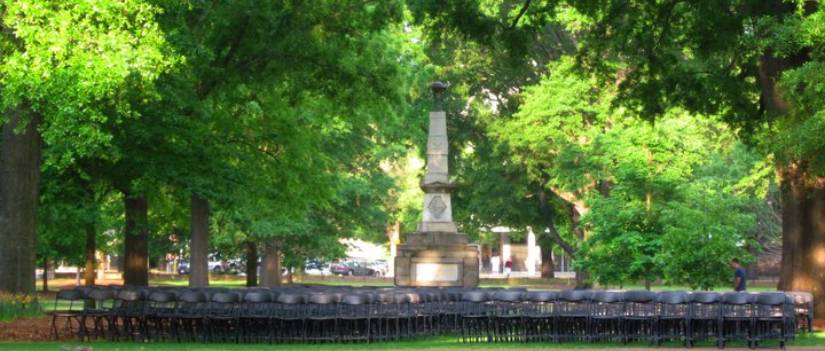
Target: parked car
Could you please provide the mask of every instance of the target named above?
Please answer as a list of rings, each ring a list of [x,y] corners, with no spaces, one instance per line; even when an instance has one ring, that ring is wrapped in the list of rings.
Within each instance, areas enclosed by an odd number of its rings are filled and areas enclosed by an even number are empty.
[[[325,263],[318,260],[312,259],[306,261],[304,268],[304,273],[310,275],[324,275],[330,273],[330,267]]]
[[[376,276],[376,271],[365,264],[366,263],[348,261],[343,263],[333,264],[330,268],[331,273],[339,275],[360,276]]]
[[[352,275],[352,269],[347,264],[343,262],[338,262],[340,263],[335,263],[330,265],[330,271],[332,274],[344,276],[342,275]]]
[[[382,277],[387,275],[389,268],[389,266],[386,260],[377,260],[368,264],[369,268],[370,268],[374,271],[373,275]]]
[[[186,260],[180,260],[178,264],[178,274],[184,275],[190,273],[190,265],[188,261]]]
[[[210,259],[208,262],[208,268],[211,273],[222,273],[226,270],[225,263],[222,261]]]
[[[210,254],[208,257],[208,272],[217,274],[232,273],[245,269],[241,264],[240,260],[236,259],[232,260],[224,260],[220,259],[214,254]],[[191,265],[190,261],[184,259],[179,261],[178,266],[178,274],[191,274]]]

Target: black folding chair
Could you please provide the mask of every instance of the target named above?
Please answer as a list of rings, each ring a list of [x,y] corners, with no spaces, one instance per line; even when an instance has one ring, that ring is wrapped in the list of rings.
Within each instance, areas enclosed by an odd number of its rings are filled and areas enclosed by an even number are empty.
[[[813,332],[814,306],[813,301],[814,301],[812,293],[807,292],[784,292],[792,298],[794,308],[795,316],[796,329],[802,331]]]
[[[111,319],[115,328],[111,338],[118,340],[122,337],[127,337],[133,341],[146,339],[144,333],[145,313],[144,291],[140,289],[127,288],[118,291],[114,303],[114,307],[112,310]]]
[[[183,339],[190,341],[196,341],[200,335],[201,339],[205,333],[204,322],[209,302],[206,293],[199,289],[189,289],[181,292],[177,298],[177,302],[172,325],[172,333],[179,342]]]
[[[625,301],[624,306],[625,309],[621,324],[623,329],[622,335],[624,342],[633,341],[647,341],[652,344],[655,343],[656,335],[655,329],[657,316],[656,303],[656,294],[649,291],[627,291],[624,296]]]
[[[590,315],[590,305],[593,292],[589,290],[565,290],[560,292],[555,307],[555,322],[558,340],[566,342],[577,341],[587,341],[588,337],[588,326]]]
[[[324,292],[317,292],[308,294],[308,299],[306,307],[307,312],[306,321],[306,330],[304,340],[314,342],[334,342],[338,340],[339,335],[337,314],[338,309],[337,305],[340,298],[335,294]]]
[[[346,294],[338,304],[337,319],[336,323],[340,333],[340,340],[347,342],[358,341],[369,342],[371,337],[370,306],[366,296],[362,294]]]
[[[679,341],[683,343],[683,346],[687,347],[689,338],[688,329],[690,302],[690,294],[683,292],[662,292],[657,295],[658,315],[656,322],[656,344],[660,346],[663,342],[670,341]]]
[[[493,341],[502,342],[514,342],[523,340],[524,329],[523,322],[524,314],[523,291],[511,290],[502,290],[494,292],[492,301],[493,311],[491,318],[493,323]]]
[[[688,347],[692,347],[698,342],[709,340],[715,341],[717,345],[721,345],[721,334],[719,329],[721,314],[720,294],[712,292],[695,292],[690,295],[690,314],[688,326],[689,328]]]
[[[540,341],[544,342],[551,341],[557,341],[557,337],[554,326],[554,304],[559,294],[555,292],[539,291],[527,293],[525,297],[524,320],[523,318],[524,328],[524,340],[529,342],[534,341]]]
[[[173,336],[173,326],[176,315],[176,294],[171,291],[166,291],[158,290],[150,293],[146,299],[146,310],[144,314],[144,333],[148,340],[167,340]]]
[[[489,302],[489,298],[488,293],[482,290],[474,290],[463,293],[462,298],[460,311],[461,319],[461,338],[463,342],[478,342],[483,341],[487,342],[491,341],[491,318],[492,306]]]
[[[723,293],[721,300],[721,312],[720,327],[721,335],[719,347],[725,347],[728,342],[733,341],[746,341],[749,347],[753,347],[753,318],[755,314],[753,306],[754,295],[747,293],[739,292]]]
[[[55,297],[53,311],[51,312],[50,337],[53,341],[60,338],[60,329],[67,331],[70,336],[78,335],[80,339],[85,339],[83,324],[83,312],[85,301],[85,297],[82,291],[78,289],[71,289],[67,290],[60,290]],[[58,324],[61,319],[64,321],[63,326],[58,328]]]
[[[82,315],[81,325],[84,331],[83,334],[89,339],[106,338],[108,334],[114,330],[113,322],[111,317],[115,299],[115,290],[108,287],[99,287],[88,290],[85,306]],[[93,327],[89,331],[88,323],[90,320]]]
[[[239,327],[240,323],[240,299],[238,293],[228,292],[217,292],[211,296],[204,319],[204,323],[206,331],[204,335],[204,341],[221,341],[225,342],[231,340],[237,343],[240,341],[240,331]]]
[[[244,295],[243,300],[242,312],[240,316],[241,333],[243,341],[248,342],[256,342],[263,341],[272,342],[272,333],[270,333],[272,318],[272,310],[273,306],[272,299],[272,294],[267,290],[251,290]]]
[[[763,345],[768,341],[776,340],[780,348],[784,348],[786,343],[794,338],[795,321],[794,314],[793,301],[790,297],[783,293],[759,293],[755,298],[753,305],[754,311],[752,323],[753,331],[752,337],[753,347],[758,347]]]
[[[624,292],[604,291],[593,292],[592,300],[590,302],[586,341],[613,341],[626,340],[623,333],[623,328],[624,306],[625,296]]]
[[[293,292],[283,292],[278,295],[273,311],[273,339],[278,342],[297,342],[304,340],[307,309],[304,303],[305,295]]]

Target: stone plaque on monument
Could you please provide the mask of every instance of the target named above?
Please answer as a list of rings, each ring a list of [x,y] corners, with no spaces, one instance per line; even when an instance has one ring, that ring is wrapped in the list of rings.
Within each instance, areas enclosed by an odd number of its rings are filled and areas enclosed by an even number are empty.
[[[443,263],[416,263],[414,269],[414,275],[417,283],[444,282],[448,282],[457,281],[459,278],[459,264],[451,263],[453,264]]]
[[[447,117],[441,102],[447,86],[439,81],[431,85],[435,100],[435,108],[429,115],[429,129],[427,145],[427,172],[420,185],[424,192],[422,222],[418,225],[416,233],[408,233],[404,242],[398,246],[395,262],[395,285],[400,286],[456,286],[473,287],[478,285],[479,277],[479,253],[478,246],[469,244],[466,235],[458,232],[457,227],[452,218],[451,192],[454,186],[449,180],[448,156]]]

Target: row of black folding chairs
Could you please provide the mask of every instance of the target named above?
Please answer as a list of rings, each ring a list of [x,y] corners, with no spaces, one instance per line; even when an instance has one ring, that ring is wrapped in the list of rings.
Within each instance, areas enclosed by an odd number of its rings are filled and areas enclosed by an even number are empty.
[[[100,338],[142,340],[187,340],[253,342],[325,342],[397,340],[416,336],[457,333],[466,341],[620,341],[645,340],[655,343],[676,339],[688,347],[701,340],[715,340],[720,347],[732,340],[743,340],[754,347],[767,339],[778,340],[781,345],[794,336],[797,324],[810,328],[811,310],[804,294],[743,294],[620,292],[577,290],[557,292],[528,292],[524,289],[492,289],[432,288],[420,289],[305,286],[271,289],[256,288],[244,289],[206,288],[202,289],[101,286],[61,291],[57,295],[51,329],[53,337],[58,337],[61,329],[83,339]],[[61,316],[65,324],[60,329]]]
[[[106,337],[113,339],[149,340],[160,339],[251,342],[319,342],[397,340],[416,336],[433,335],[455,330],[458,317],[448,305],[455,305],[460,299],[462,290],[328,287],[317,286],[270,289],[261,288],[237,289],[208,288],[198,289],[157,287],[147,288],[107,286],[64,290],[57,294],[51,328],[52,338],[59,338],[61,331],[85,339]]]
[[[722,348],[731,341],[740,341],[753,348],[774,340],[781,347],[795,336],[797,322],[794,298],[783,293],[729,293],[723,294],[708,292],[688,293],[684,292],[610,291],[569,290],[560,292],[531,292],[525,293],[506,291],[490,292],[478,291],[465,293],[462,298],[462,307],[459,314],[462,318],[461,338],[466,341],[551,341],[560,342],[569,341],[592,342],[604,341],[617,342],[644,341],[658,345],[667,341],[678,341],[689,348],[698,342],[708,340]]]

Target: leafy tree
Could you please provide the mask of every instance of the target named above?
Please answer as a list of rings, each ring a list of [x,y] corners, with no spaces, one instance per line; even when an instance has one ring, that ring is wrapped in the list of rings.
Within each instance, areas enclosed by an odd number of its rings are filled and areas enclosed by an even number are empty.
[[[818,128],[820,118],[817,112],[822,100],[815,82],[822,59],[821,17],[824,10],[815,2],[760,1],[756,2],[727,2],[715,4],[671,3],[655,6],[642,2],[631,2],[623,5],[593,2],[571,4],[590,21],[580,60],[587,67],[603,69],[603,57],[621,57],[624,67],[618,101],[652,120],[672,106],[681,106],[696,112],[721,115],[728,123],[741,129],[741,134],[753,143],[762,145],[776,156],[776,168],[781,182],[783,209],[783,268],[779,288],[787,290],[807,290],[820,297],[825,291],[825,280],[817,273],[816,252],[823,250],[821,226],[813,225],[821,215],[819,208],[825,199],[821,184],[822,170],[818,165],[817,148],[822,144],[809,132]],[[817,302],[815,311],[825,313],[825,304]],[[792,140],[799,148],[780,140]]]
[[[45,271],[48,261],[57,262],[61,261],[85,267],[84,277],[87,285],[93,285],[95,280],[95,260],[98,238],[101,234],[99,229],[101,198],[106,194],[95,181],[86,175],[78,174],[77,170],[72,168],[59,171],[53,168],[46,168],[43,173],[38,210],[38,230],[36,250],[38,261],[42,263]]]
[[[729,285],[731,281],[729,262],[733,257],[747,262],[753,259],[746,250],[750,240],[747,234],[755,223],[753,216],[745,205],[751,198],[737,196],[722,188],[716,188],[714,183],[700,180],[682,185],[679,190],[682,199],[668,203],[662,214],[662,222],[664,227],[661,243],[661,254],[657,258],[662,267],[663,275],[667,281],[678,284],[686,284],[695,289],[710,289],[721,284]]]
[[[0,79],[2,86],[0,102],[3,130],[0,148],[0,240],[6,243],[0,249],[0,290],[15,292],[31,292],[34,288],[33,276],[39,169],[41,162],[64,166],[78,157],[105,153],[112,137],[101,126],[112,118],[119,121],[132,114],[123,97],[137,88],[152,82],[168,65],[164,48],[164,40],[154,21],[157,9],[143,1],[3,1],[0,5]],[[42,160],[42,145],[62,151],[50,153],[54,158]],[[113,118],[109,111],[118,111]]]
[[[142,223],[130,227],[158,229],[163,224],[150,224],[148,199],[160,195],[157,189],[172,188],[174,197],[191,196],[191,225],[172,228],[179,232],[191,231],[192,285],[205,285],[206,256],[211,214],[241,207],[239,228],[248,232],[258,221],[277,223],[295,217],[295,228],[310,228],[303,217],[326,218],[317,214],[330,208],[348,178],[372,176],[359,170],[373,167],[372,146],[385,144],[403,131],[399,118],[406,92],[405,71],[398,69],[399,62],[409,62],[399,48],[398,27],[389,26],[400,17],[400,3],[376,5],[370,2],[352,1],[350,5],[330,2],[315,4],[310,12],[303,4],[286,1],[262,5],[254,0],[230,3],[202,3],[158,2],[164,13],[157,18],[171,46],[185,59],[157,81],[158,100],[131,100],[133,107],[141,112],[141,122],[116,129],[117,150],[124,156],[105,165],[107,177],[125,195],[126,211]],[[126,245],[127,256],[136,250],[137,270],[132,283],[143,284],[146,275],[143,242],[150,234],[144,229],[134,246]],[[244,237],[271,240],[266,234],[247,232]],[[348,195],[361,197],[361,189]],[[257,205],[258,212],[244,210]]]
[[[443,33],[457,33],[482,43],[492,42],[514,48],[525,47],[525,41],[503,40],[510,35],[532,33],[554,21],[562,22],[578,39],[577,57],[580,65],[598,74],[603,82],[618,85],[616,105],[624,106],[630,114],[653,121],[677,106],[703,116],[721,116],[751,144],[758,144],[775,153],[776,167],[781,183],[783,210],[783,270],[780,288],[812,291],[819,297],[825,290],[823,279],[814,272],[816,252],[821,251],[823,234],[816,224],[824,193],[821,188],[820,139],[815,136],[821,125],[821,94],[817,93],[821,76],[823,8],[817,2],[799,1],[728,1],[719,3],[567,1],[544,3],[507,1],[495,6],[478,2],[455,0],[438,2],[426,1],[417,6],[420,22],[433,24],[431,29]],[[825,313],[825,304],[817,304],[816,310]],[[521,36],[533,43],[537,36]]]

